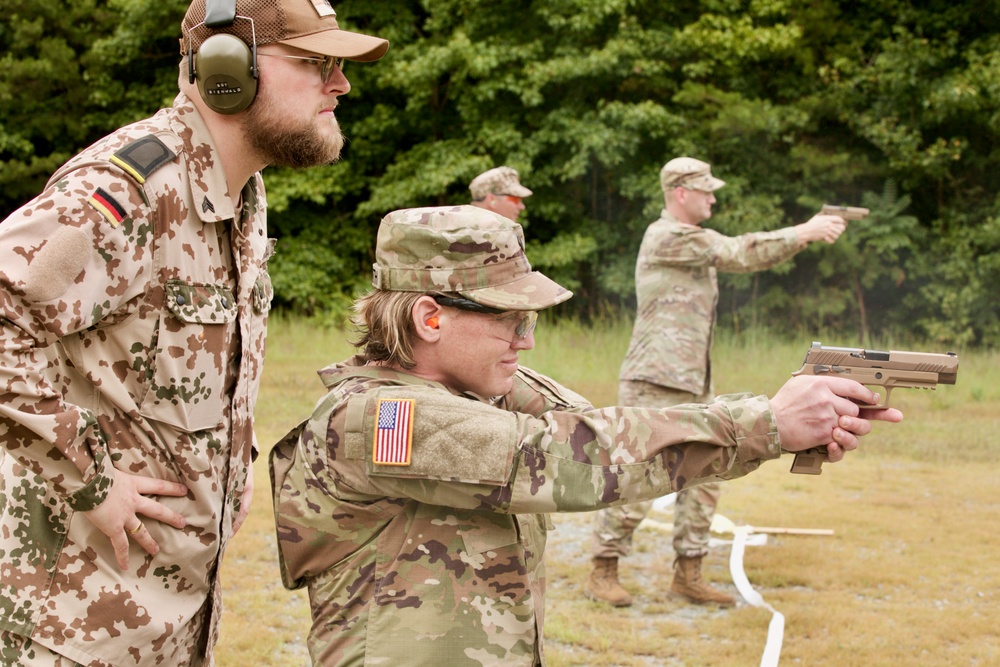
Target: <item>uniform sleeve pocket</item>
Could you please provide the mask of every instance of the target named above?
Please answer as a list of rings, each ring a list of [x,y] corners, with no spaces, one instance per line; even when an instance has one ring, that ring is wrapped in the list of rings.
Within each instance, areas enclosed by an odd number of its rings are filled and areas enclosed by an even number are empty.
[[[495,552],[519,543],[518,532],[510,515],[498,515],[492,517],[484,518],[473,525],[467,525],[463,527],[462,536],[466,553],[473,555]]]

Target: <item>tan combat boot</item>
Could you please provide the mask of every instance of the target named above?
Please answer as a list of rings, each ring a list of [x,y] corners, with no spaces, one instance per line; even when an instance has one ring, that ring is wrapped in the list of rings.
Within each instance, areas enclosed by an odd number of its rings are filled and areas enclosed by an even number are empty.
[[[594,568],[585,586],[585,591],[589,599],[608,603],[616,607],[625,607],[632,605],[632,597],[621,585],[618,580],[617,570],[618,558],[601,558],[594,558]]]
[[[712,603],[722,606],[731,606],[735,604],[734,598],[723,592],[712,587],[702,580],[701,573],[701,557],[688,557],[678,556],[674,563],[675,573],[671,588],[671,594],[676,597],[681,597],[691,602],[700,604],[707,603]]]

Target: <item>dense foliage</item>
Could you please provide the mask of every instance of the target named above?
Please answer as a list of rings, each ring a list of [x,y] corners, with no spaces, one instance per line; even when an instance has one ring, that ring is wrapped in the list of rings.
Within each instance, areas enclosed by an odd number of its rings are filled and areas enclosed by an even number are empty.
[[[992,176],[1000,166],[1000,7],[996,0],[816,0],[806,3],[789,0],[380,0],[335,2],[342,26],[387,37],[393,45],[382,62],[347,66],[353,89],[336,112],[350,139],[340,164],[303,171],[267,170],[271,230],[281,239],[272,268],[280,305],[305,313],[342,313],[351,296],[368,281],[374,232],[381,215],[394,208],[466,202],[470,178],[499,163],[515,166],[534,193],[523,217],[532,263],[578,292],[560,311],[584,315],[632,305],[632,267],[642,233],[663,207],[657,172],[666,160],[684,153],[713,162],[715,174],[727,181],[710,225],[729,234],[776,228],[806,220],[823,202],[867,206],[874,212],[833,246],[814,247],[767,274],[723,276],[720,315],[737,329],[751,323],[842,332],[844,341],[865,341],[872,335],[916,335],[955,345],[992,344],[1000,330],[1000,204]],[[177,37],[187,0],[6,0],[0,36],[4,51],[0,80],[0,209],[10,212],[40,188],[49,172],[72,153],[116,126],[168,104],[176,88]]]

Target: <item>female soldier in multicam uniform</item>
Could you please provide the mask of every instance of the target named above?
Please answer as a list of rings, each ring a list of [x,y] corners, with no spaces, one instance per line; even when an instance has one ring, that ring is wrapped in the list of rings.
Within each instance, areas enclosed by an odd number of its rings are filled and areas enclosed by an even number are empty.
[[[271,467],[282,576],[288,588],[308,586],[313,619],[308,645],[315,665],[538,665],[543,663],[544,553],[549,512],[580,511],[656,497],[699,481],[738,478],[781,454],[825,443],[837,461],[871,426],[854,400],[871,404],[875,395],[857,382],[793,378],[769,401],[765,396],[731,396],[706,406],[680,406],[670,409],[596,408],[552,380],[517,365],[519,351],[532,348],[537,311],[565,301],[571,293],[529,267],[520,227],[502,216],[470,206],[400,210],[384,217],[378,235],[373,292],[356,302],[363,354],[319,372],[329,392],[308,418],[272,449]],[[902,416],[895,411],[878,415],[896,422]]]

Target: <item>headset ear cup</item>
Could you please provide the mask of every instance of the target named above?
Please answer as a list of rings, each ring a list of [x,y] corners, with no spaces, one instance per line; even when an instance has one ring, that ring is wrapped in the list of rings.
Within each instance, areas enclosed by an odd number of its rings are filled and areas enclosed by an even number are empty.
[[[226,33],[220,33],[206,39],[194,56],[195,77],[200,95],[210,109],[221,114],[235,114],[247,108],[253,101],[257,91],[256,64],[250,47],[237,37]]]

